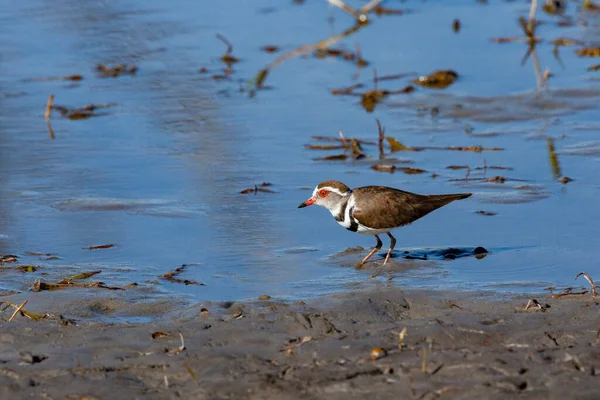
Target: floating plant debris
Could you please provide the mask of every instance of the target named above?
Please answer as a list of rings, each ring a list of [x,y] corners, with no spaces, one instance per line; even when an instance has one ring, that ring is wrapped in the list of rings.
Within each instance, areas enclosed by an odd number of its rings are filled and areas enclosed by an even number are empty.
[[[461,28],[461,23],[459,19],[454,19],[452,26],[452,28],[455,33],[459,33]]]
[[[371,168],[376,171],[381,172],[393,173],[395,171],[396,167],[395,165],[373,165]]]
[[[98,249],[106,249],[111,248],[116,246],[116,244],[106,244],[102,245],[93,245],[88,247],[87,249],[91,250]]]
[[[25,273],[32,273],[38,271],[36,270],[43,267],[32,265],[20,265],[16,267],[15,266],[15,270]]]
[[[575,52],[578,56],[583,57],[600,57],[600,47],[589,47],[585,48],[577,49]]]
[[[306,145],[306,148],[316,150],[330,150],[343,149],[347,147],[348,146],[342,145]]]
[[[477,214],[487,216],[494,216],[498,214],[494,212],[485,211],[481,210],[474,212]]]
[[[405,11],[401,9],[397,9],[387,8],[382,6],[378,6],[373,9],[375,14],[379,16],[386,15],[402,15],[406,12]]]
[[[600,70],[600,64],[595,64],[597,65],[590,66],[587,70],[591,72],[597,71]]]
[[[181,283],[187,285],[192,285],[205,286],[205,284],[197,281],[177,278],[176,276],[184,272],[184,271],[187,266],[185,264],[175,269],[160,276],[161,278],[169,281],[175,283]]]
[[[320,141],[339,141],[343,142],[344,141],[340,138],[336,137],[320,136],[312,136],[312,139]],[[374,145],[377,143],[373,142],[359,139],[355,139],[359,144],[364,145]]]
[[[47,317],[49,314],[39,315],[26,311],[23,307],[27,304],[28,300],[26,300],[21,304],[19,305],[10,301],[0,301],[0,306],[7,304],[1,311],[6,311],[9,307],[13,307],[15,310],[9,319],[9,322],[13,320],[16,315],[20,313],[21,315],[31,319],[35,321],[40,320]]]
[[[101,288],[111,290],[124,290],[124,288],[107,286],[104,282],[86,282],[78,283],[74,282],[62,284],[60,283],[50,283],[37,280],[31,288],[32,292],[37,292],[46,290],[51,291],[64,289],[72,287],[87,288]]]
[[[9,255],[0,256],[0,264],[9,263],[13,263],[18,261],[18,257],[15,255],[7,254]]]
[[[331,57],[338,58],[343,60],[355,62],[359,67],[363,67],[368,65],[368,62],[361,57],[360,50],[355,53],[343,49],[327,48],[320,48],[315,50],[313,54],[317,58],[321,58]]]
[[[96,270],[94,271],[84,272],[73,275],[64,279],[57,283],[60,284],[65,284],[63,285],[70,284],[76,280],[84,280],[89,278],[102,272],[100,271],[102,270]]]
[[[390,146],[390,148],[391,152],[404,151],[412,151],[415,149],[410,148],[399,142],[397,140],[392,137],[386,137],[387,140]]]
[[[260,47],[260,50],[269,53],[274,53],[280,50],[278,46],[268,45]]]
[[[348,95],[355,94],[352,92],[356,89],[364,87],[364,85],[360,83],[358,83],[345,88],[331,90],[332,95]]]
[[[107,113],[96,113],[96,110],[110,108],[116,104],[89,104],[79,108],[71,108],[64,106],[58,105],[54,105],[53,106],[49,98],[50,109],[56,110],[60,112],[62,116],[72,120],[77,120],[90,118],[90,117],[107,115]],[[48,120],[49,118],[49,112],[48,114]]]
[[[496,177],[489,178],[484,181],[489,182],[505,183],[506,179],[505,177],[501,176],[494,176]]]
[[[547,14],[552,15],[560,15],[564,14],[565,11],[567,6],[567,1],[565,0],[548,0],[543,3],[542,8]]]
[[[413,81],[414,84],[428,88],[443,89],[449,86],[455,82],[458,77],[458,75],[455,71],[451,70],[439,70],[425,76],[421,76]]]
[[[319,158],[315,158],[316,161],[341,161],[345,160],[349,158],[349,156],[345,154],[340,154],[336,155],[333,155]]]
[[[259,192],[270,193],[276,193],[275,191],[265,188],[268,186],[272,186],[272,184],[268,182],[264,182],[259,185],[254,185],[254,188],[248,188],[241,191],[240,190],[240,194],[247,194],[254,193],[255,195]]]
[[[583,7],[585,10],[592,11],[596,11],[600,10],[600,5],[599,5],[595,3],[591,0],[584,0]]]
[[[69,75],[57,77],[48,77],[34,78],[30,78],[23,80],[26,82],[34,82],[55,81],[70,81],[75,82],[80,81],[84,79],[82,75],[76,74],[71,74],[73,75]]]
[[[159,338],[171,336],[170,334],[158,331],[154,332],[153,332],[151,336],[152,336],[152,339],[157,339]]]
[[[396,169],[405,173],[406,174],[421,174],[426,172],[428,171],[419,168],[409,167],[398,167],[400,168],[396,168]]]
[[[229,66],[235,63],[237,63],[241,60],[232,55],[233,46],[223,35],[219,34],[215,36],[227,46],[226,52],[222,55],[220,59],[226,64]]]
[[[98,73],[98,76],[103,78],[108,77],[114,77],[112,78],[118,77],[122,75],[135,75],[138,69],[137,65],[118,64],[113,66],[108,66],[101,64],[97,64],[96,69]]]

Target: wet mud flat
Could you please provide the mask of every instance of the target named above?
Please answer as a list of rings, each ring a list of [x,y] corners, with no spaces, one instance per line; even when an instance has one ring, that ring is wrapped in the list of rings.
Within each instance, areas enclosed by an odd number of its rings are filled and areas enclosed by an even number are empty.
[[[111,398],[294,399],[404,398],[408,399],[539,398],[597,398],[600,364],[599,323],[600,299],[590,293],[529,296],[491,295],[481,292],[466,293],[406,290],[381,286],[373,289],[330,295],[306,302],[284,303],[264,297],[261,301],[184,304],[159,296],[140,305],[120,297],[122,292],[96,296],[89,290],[76,301],[64,292],[39,293],[45,300],[41,306],[49,317],[35,321],[18,314],[9,322],[13,310],[0,313],[0,398],[97,399]],[[103,322],[88,316],[104,312],[125,316],[118,322]],[[141,313],[152,317],[152,322],[138,323],[124,322]],[[30,305],[29,312],[40,312]]]

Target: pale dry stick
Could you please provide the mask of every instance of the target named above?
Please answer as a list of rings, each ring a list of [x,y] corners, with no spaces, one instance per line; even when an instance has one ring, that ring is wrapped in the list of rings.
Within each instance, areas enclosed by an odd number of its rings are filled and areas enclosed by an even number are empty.
[[[532,29],[535,19],[535,17],[538,5],[537,4],[537,0],[531,0],[531,5],[529,15],[529,24]]]
[[[294,58],[308,52],[320,49],[325,49],[331,46],[335,43],[343,38],[351,35],[366,25],[358,23],[352,27],[336,35],[334,35],[328,38],[312,44],[304,45],[300,46],[297,48],[281,55],[263,69],[259,71],[255,79],[255,83],[256,87],[261,88],[270,71],[288,59]]]
[[[577,279],[578,277],[583,275],[586,280],[590,283],[592,290],[592,296],[595,297],[596,295],[596,287],[590,275],[585,272],[581,272],[574,278]]]
[[[361,17],[365,17],[363,21],[366,20],[366,16],[362,16],[355,10],[340,0],[327,0],[329,4],[338,7],[354,17],[358,20],[361,21]]]
[[[347,149],[348,145],[347,140],[344,135],[342,130],[340,128],[339,133],[339,135],[345,149],[346,147]]]
[[[184,361],[184,366],[187,371],[195,382],[197,386],[200,386],[199,381],[196,374],[189,364],[188,365],[187,361]]]
[[[404,345],[403,342],[406,336],[407,329],[405,326],[400,333],[398,335],[398,343],[399,351],[402,351]]]
[[[163,377],[166,390],[167,389],[169,388],[169,381],[166,372],[167,369],[165,365],[163,365],[163,369],[164,375]]]
[[[50,122],[50,116],[54,98],[54,94],[50,94],[46,107],[44,116],[47,124],[47,128],[49,132],[51,139],[55,139],[55,135]]]
[[[335,43],[343,38],[348,36],[353,33],[359,30],[363,25],[356,25],[343,32],[320,41],[313,44],[303,45],[295,49],[283,54],[275,59],[273,62],[268,65],[266,69],[269,70],[276,67],[284,61],[288,59],[296,57],[302,54],[313,50],[320,49],[325,49],[329,47]]]
[[[366,14],[379,5],[383,0],[371,0],[371,1],[362,7],[360,8],[360,12],[364,14]]]
[[[544,84],[544,80],[541,69],[538,57],[536,51],[535,46],[533,46],[531,52],[531,56],[533,61],[535,76],[536,74],[536,80],[538,89],[542,88]]]
[[[50,94],[47,103],[44,116],[45,116],[46,121],[49,121],[52,107],[54,98],[54,94]]]
[[[27,304],[28,300],[26,300],[20,305],[19,305],[9,319],[8,322],[11,322],[14,318],[25,305]]]

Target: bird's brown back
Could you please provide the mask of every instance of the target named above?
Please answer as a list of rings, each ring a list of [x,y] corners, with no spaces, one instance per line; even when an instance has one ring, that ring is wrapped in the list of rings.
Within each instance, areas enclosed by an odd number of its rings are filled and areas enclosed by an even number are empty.
[[[389,229],[409,224],[437,209],[448,204],[453,201],[469,197],[472,193],[433,195],[422,195],[382,186],[368,186],[357,188],[352,191],[356,199],[356,204],[353,215],[362,225],[375,229]]]

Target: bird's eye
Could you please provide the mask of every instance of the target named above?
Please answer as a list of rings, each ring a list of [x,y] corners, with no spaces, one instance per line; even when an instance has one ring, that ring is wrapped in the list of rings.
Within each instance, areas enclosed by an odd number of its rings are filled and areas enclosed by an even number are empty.
[[[322,198],[328,197],[326,196],[330,193],[326,190],[320,190],[319,192],[319,196]]]

